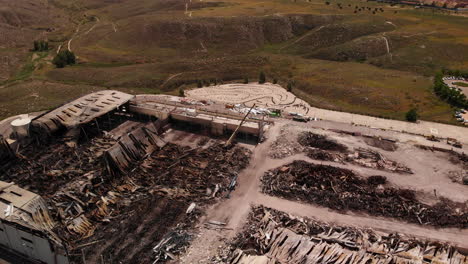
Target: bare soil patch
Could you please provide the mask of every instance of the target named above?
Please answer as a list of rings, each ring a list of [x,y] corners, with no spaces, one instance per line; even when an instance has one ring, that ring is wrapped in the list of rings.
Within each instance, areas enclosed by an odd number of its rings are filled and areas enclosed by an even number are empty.
[[[387,151],[393,151],[397,150],[398,147],[397,146],[394,142],[388,140],[372,137],[364,137],[364,142],[370,146],[374,147]]]

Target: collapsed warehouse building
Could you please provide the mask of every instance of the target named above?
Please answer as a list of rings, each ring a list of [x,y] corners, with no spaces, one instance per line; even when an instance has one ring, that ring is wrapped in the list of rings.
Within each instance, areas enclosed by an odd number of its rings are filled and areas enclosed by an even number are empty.
[[[135,96],[112,90],[104,90],[87,95],[33,118],[30,122],[20,122],[22,127],[13,129],[12,133],[0,137],[0,180],[4,181],[0,187],[0,195],[11,197],[0,200],[2,209],[12,210],[0,219],[2,228],[8,232],[8,239],[0,237],[0,246],[33,260],[48,263],[83,263],[85,258],[81,250],[103,240],[117,241],[108,237],[110,232],[126,228],[128,233],[140,231],[134,226],[136,214],[140,215],[151,205],[160,205],[161,209],[150,209],[149,219],[143,221],[144,228],[153,230],[154,219],[168,219],[168,223],[160,223],[160,228],[146,234],[153,239],[161,238],[180,222],[186,227],[193,225],[193,220],[187,219],[185,211],[192,201],[202,205],[223,197],[235,186],[238,172],[248,164],[249,151],[236,145],[226,146],[215,141],[193,148],[179,146],[164,139],[164,133],[174,128],[190,126],[211,137],[225,139],[236,131],[239,139],[260,140],[264,127],[263,122],[228,113],[207,112],[185,105],[170,103],[154,103],[155,96]],[[138,244],[127,240],[120,248],[110,243],[101,250],[90,250],[87,259],[113,262],[115,256],[131,262],[137,259],[151,261],[153,251],[133,250],[134,255],[122,256],[131,247],[136,248]],[[19,205],[16,193],[32,199]],[[148,247],[152,241],[147,238]],[[16,238],[24,241],[16,243]]]

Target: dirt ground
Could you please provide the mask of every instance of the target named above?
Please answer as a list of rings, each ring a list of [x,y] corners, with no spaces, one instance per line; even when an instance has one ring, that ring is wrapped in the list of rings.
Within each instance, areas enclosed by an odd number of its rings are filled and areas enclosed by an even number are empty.
[[[180,263],[217,263],[215,257],[219,249],[225,247],[227,241],[235,236],[241,229],[246,220],[251,205],[261,205],[292,214],[298,216],[308,217],[322,221],[389,232],[396,232],[420,238],[448,242],[463,248],[468,248],[468,233],[467,229],[449,228],[436,228],[408,223],[385,217],[372,217],[363,213],[347,212],[346,214],[315,205],[296,202],[266,195],[260,192],[260,179],[266,171],[289,163],[295,160],[302,160],[310,162],[350,169],[365,177],[376,175],[385,175],[392,186],[409,188],[416,191],[420,200],[427,203],[434,202],[434,187],[438,196],[444,196],[452,200],[460,202],[466,202],[468,195],[468,189],[462,185],[451,181],[445,173],[451,170],[461,169],[459,165],[448,162],[449,157],[444,154],[427,151],[417,148],[414,144],[420,141],[420,136],[414,135],[398,135],[405,140],[396,142],[397,149],[387,151],[377,147],[369,146],[363,138],[341,134],[324,129],[330,126],[330,122],[315,122],[297,125],[291,121],[280,120],[266,134],[267,140],[254,148],[250,164],[239,176],[239,187],[231,194],[231,198],[209,208],[205,217],[201,219],[198,229],[198,235],[185,254],[180,259]],[[364,146],[378,150],[390,158],[403,163],[413,170],[414,174],[409,175],[394,173],[348,164],[312,160],[302,153],[296,153],[280,158],[270,158],[271,147],[278,138],[286,136],[281,131],[285,125],[289,129],[294,126],[299,130],[309,130],[322,133],[350,147]],[[220,230],[212,230],[204,224],[212,220],[226,222],[226,229]],[[379,135],[393,138],[395,132],[367,129],[368,132],[378,131]],[[357,127],[345,124],[339,124],[340,128],[352,130]],[[290,135],[298,134],[292,129]]]

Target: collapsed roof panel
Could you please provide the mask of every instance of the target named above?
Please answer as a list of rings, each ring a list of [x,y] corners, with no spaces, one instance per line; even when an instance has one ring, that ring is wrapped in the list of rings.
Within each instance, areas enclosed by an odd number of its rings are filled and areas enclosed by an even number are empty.
[[[48,133],[52,133],[56,131],[61,127],[70,128],[87,123],[116,109],[125,104],[135,96],[114,90],[105,90],[89,94],[77,99],[43,115],[38,117],[32,121],[33,127],[39,127],[46,130]]]
[[[125,171],[132,163],[141,159],[146,155],[152,152],[157,148],[161,148],[167,143],[158,136],[158,129],[163,121],[159,120],[158,121],[149,123],[139,126],[132,131],[121,137],[119,141],[105,153],[105,158],[111,174],[116,174]]]
[[[24,225],[39,231],[50,230],[55,226],[48,212],[47,206],[44,199],[40,196],[36,194],[19,187],[13,183],[8,183],[0,180],[0,220],[4,220]]]

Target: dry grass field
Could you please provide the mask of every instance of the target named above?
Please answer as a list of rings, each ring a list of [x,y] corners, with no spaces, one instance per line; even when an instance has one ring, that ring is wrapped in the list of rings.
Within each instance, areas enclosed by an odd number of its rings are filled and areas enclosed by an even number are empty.
[[[467,18],[450,14],[446,11],[421,10],[358,0],[332,0],[328,5],[322,0],[298,1],[278,0],[256,1],[246,0],[198,1],[186,2],[182,0],[124,0],[108,2],[94,0],[36,1],[20,0],[0,8],[0,30],[11,33],[0,41],[0,89],[2,104],[1,118],[17,113],[45,109],[53,105],[57,96],[49,91],[64,89],[68,92],[59,93],[65,101],[89,90],[85,87],[100,87],[147,93],[176,93],[179,88],[194,87],[199,79],[226,83],[242,81],[246,77],[255,82],[260,71],[264,71],[271,82],[274,77],[281,84],[294,83],[294,93],[315,106],[390,118],[403,119],[407,109],[417,107],[423,119],[448,123],[455,123],[452,117],[453,110],[434,96],[431,90],[432,76],[443,67],[462,69],[468,69],[468,27]],[[59,47],[72,50],[78,57],[78,65],[56,70],[50,62]],[[34,54],[29,50],[36,39],[48,39],[52,48],[48,53]],[[24,107],[15,106],[29,101],[25,95],[35,93],[45,100]]]

